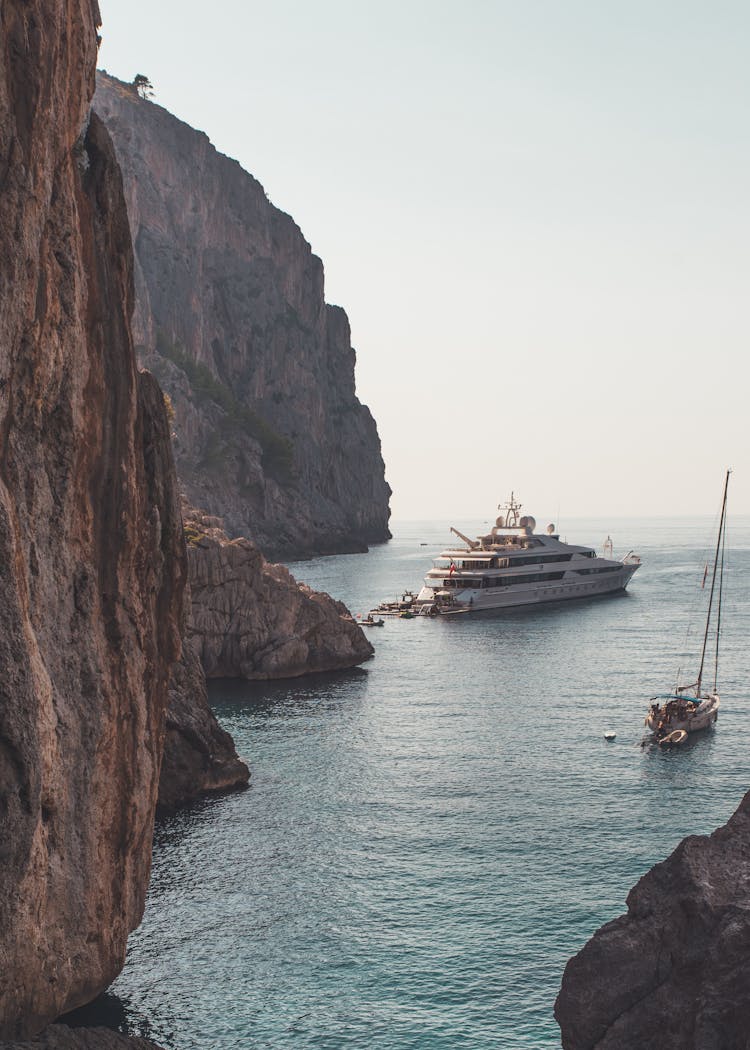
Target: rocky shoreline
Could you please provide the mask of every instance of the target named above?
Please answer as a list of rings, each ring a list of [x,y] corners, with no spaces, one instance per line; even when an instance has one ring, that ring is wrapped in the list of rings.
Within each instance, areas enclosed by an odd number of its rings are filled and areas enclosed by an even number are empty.
[[[112,78],[100,79],[99,106],[117,142],[93,110],[99,17],[97,0],[4,0],[0,116],[0,639],[0,1038],[7,1050],[158,1050],[154,1044],[103,1029],[51,1023],[100,994],[122,970],[129,934],[141,922],[150,873],[154,818],[204,794],[244,787],[251,774],[207,702],[206,676],[265,680],[354,667],[371,658],[373,647],[342,604],[297,582],[287,569],[263,556],[361,549],[388,537],[388,490],[375,421],[355,395],[353,351],[346,314],[323,299],[323,269],[292,220],[270,204],[260,184],[193,130]],[[627,914],[603,927],[567,966],[555,1008],[565,1050],[747,1050],[750,1024],[750,794],[725,826],[709,836],[689,836],[630,891]],[[162,188],[141,176],[168,169],[179,188],[171,215]],[[182,514],[174,451],[187,493],[228,524],[194,509]],[[131,327],[133,308],[142,361],[149,361],[171,395],[171,406],[152,374],[139,370]],[[194,302],[197,286],[213,288],[216,295]]]
[[[208,703],[205,678],[278,679],[351,668],[373,657],[373,647],[343,604],[296,581],[284,566],[268,563],[256,546],[243,538],[229,540],[216,519],[184,504],[184,528],[188,541],[188,575],[182,657],[172,670],[158,801],[161,814],[205,795],[244,787],[250,779],[249,769],[237,754],[232,737],[220,727]]]
[[[216,519],[191,509],[185,516],[188,556],[191,605],[186,637],[187,644],[198,655],[207,677],[264,680],[351,668],[371,658],[375,650],[345,605],[296,581],[285,566],[269,563],[255,544],[244,538],[229,540]]]
[[[567,965],[555,1009],[565,1050],[716,1050],[747,1050],[750,1034],[750,792],[727,823],[709,836],[691,836],[683,840],[669,858],[651,869],[628,894],[626,914],[602,927]]]
[[[161,816],[207,795],[245,788],[250,780],[250,769],[238,755],[232,736],[220,726],[208,702],[205,674],[198,657],[191,647],[184,643],[181,659],[174,667],[170,681],[163,756],[160,774],[156,815]]]
[[[0,154],[3,158],[0,238],[0,766],[0,1038],[58,1050],[69,1047],[149,1047],[106,1031],[44,1026],[99,995],[122,970],[128,935],[141,921],[149,877],[156,805],[165,811],[201,794],[246,784],[249,772],[208,707],[201,654],[212,672],[267,677],[358,663],[373,651],[336,602],[307,591],[248,542],[207,537],[204,572],[192,552],[196,587],[187,610],[188,559],[175,470],[168,405],[153,375],[138,370],[130,324],[134,302],[134,260],[121,174],[107,129],[92,110],[100,12],[95,0],[7,0],[2,9],[3,54],[0,81]],[[353,356],[340,315],[327,309],[328,383],[339,363],[351,369],[342,386],[353,397]],[[265,616],[251,643],[245,626],[224,647],[217,644],[216,610],[230,610],[232,625],[249,615]],[[381,461],[373,483],[373,536],[387,536],[387,495]],[[364,429],[373,440],[369,463],[378,465],[379,447],[373,421],[363,408]],[[199,629],[189,619],[204,599],[206,615]],[[238,552],[249,569],[234,579]]]

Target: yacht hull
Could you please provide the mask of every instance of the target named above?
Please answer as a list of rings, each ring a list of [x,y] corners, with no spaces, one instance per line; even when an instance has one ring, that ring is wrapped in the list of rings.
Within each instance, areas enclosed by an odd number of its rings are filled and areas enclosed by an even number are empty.
[[[478,612],[507,610],[525,606],[556,605],[565,601],[602,596],[624,590],[640,564],[640,558],[632,550],[621,560],[614,560],[612,540],[608,537],[599,556],[593,548],[561,541],[554,525],[549,523],[544,534],[537,532],[534,516],[520,515],[521,506],[512,494],[489,531],[473,540],[454,527],[450,531],[466,544],[462,547],[454,546],[442,551],[428,571],[413,607],[422,615],[455,615]]]
[[[517,608],[522,606],[556,604],[567,600],[582,599],[610,594],[625,590],[638,566],[624,566],[621,570],[596,579],[582,580],[580,576],[570,581],[562,580],[546,583],[526,584],[522,582],[508,587],[488,589],[467,589],[457,591],[451,605],[443,605],[435,601],[434,591],[424,586],[419,594],[417,602],[427,608],[432,607],[442,615],[455,615],[470,612],[492,611]]]

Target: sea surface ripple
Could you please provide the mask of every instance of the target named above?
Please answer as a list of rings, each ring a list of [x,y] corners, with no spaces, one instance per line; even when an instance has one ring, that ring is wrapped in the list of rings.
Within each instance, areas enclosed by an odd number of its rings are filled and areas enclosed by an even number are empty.
[[[746,788],[750,711],[745,670],[750,608],[750,520],[730,521],[720,718],[716,729],[674,753],[641,746],[647,698],[672,686],[712,540],[712,521],[576,521],[563,530],[569,541],[600,545],[610,530],[622,554],[634,547],[644,560],[626,595],[507,614],[454,620],[391,621],[371,632],[377,657],[357,671],[274,683],[213,682],[211,702],[253,770],[249,791],[207,801],[158,825],[151,884],[144,923],[131,937],[126,968],[104,1001],[112,1022],[176,1050],[283,1048],[398,1050],[540,1050],[561,1045],[552,1010],[565,963],[600,925],[621,913],[629,887],[688,833],[706,833],[728,819]],[[449,542],[446,524],[399,524],[392,542],[363,555],[319,559],[290,566],[297,577],[344,600],[355,614],[420,582],[434,555]],[[694,665],[703,626],[694,609],[685,666]],[[618,733],[612,745],[602,739],[606,728]]]

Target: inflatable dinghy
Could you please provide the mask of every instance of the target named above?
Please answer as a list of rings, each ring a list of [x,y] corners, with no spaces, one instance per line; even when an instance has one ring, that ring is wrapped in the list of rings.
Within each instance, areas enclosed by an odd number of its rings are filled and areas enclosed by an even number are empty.
[[[680,746],[687,738],[687,732],[681,728],[673,731],[658,741],[660,747],[665,747]]]

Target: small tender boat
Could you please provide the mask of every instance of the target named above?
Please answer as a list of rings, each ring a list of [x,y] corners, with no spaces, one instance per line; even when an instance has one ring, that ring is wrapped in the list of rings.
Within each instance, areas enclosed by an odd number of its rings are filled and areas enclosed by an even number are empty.
[[[416,596],[411,590],[406,590],[402,594],[400,599],[389,602],[383,602],[369,612],[367,619],[375,620],[375,618],[388,617],[412,618],[416,613]]]
[[[604,731],[604,738],[609,742],[613,742],[616,738],[616,733],[613,731]]]
[[[670,733],[658,740],[659,747],[671,747],[681,745],[687,738],[687,731],[683,729],[675,729]]]
[[[361,625],[371,627],[375,626],[380,627],[384,626],[385,621],[381,618],[375,620],[372,615],[369,615],[361,620]]]
[[[688,733],[710,728],[717,721],[720,699],[717,691],[725,542],[727,495],[730,470],[726,472],[710,592],[697,681],[688,685],[677,685],[672,693],[653,696],[644,723],[653,733],[658,743],[670,746],[682,743]],[[711,690],[703,690],[703,678],[710,637],[714,651],[714,665],[713,686]],[[707,575],[707,568],[702,579],[705,586]],[[716,612],[714,625],[713,620],[714,607]]]

